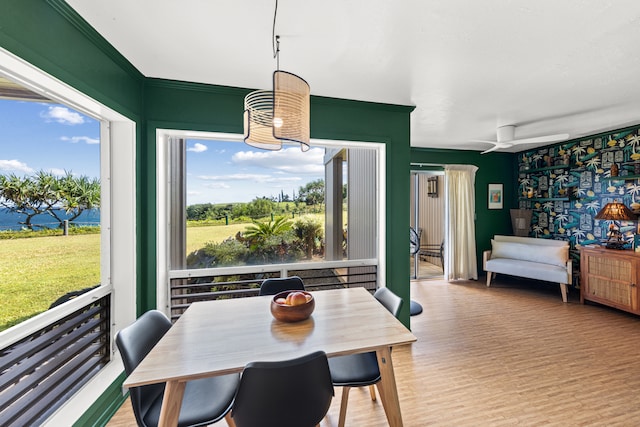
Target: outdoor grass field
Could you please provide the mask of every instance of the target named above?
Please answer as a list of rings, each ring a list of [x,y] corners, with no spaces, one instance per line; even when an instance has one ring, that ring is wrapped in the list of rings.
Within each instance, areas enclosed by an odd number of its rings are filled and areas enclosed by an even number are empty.
[[[0,330],[3,330],[46,310],[56,299],[68,292],[96,285],[100,282],[100,234],[87,234],[82,235],[37,237],[21,239],[0,240],[0,299],[2,303],[0,313]]]
[[[243,231],[250,223],[243,223],[241,224],[235,224],[215,226],[193,227],[187,227],[187,245],[186,250],[187,254],[203,247],[210,242],[218,243],[223,241],[228,238],[233,238],[237,232]]]
[[[2,301],[0,312],[0,331],[8,328],[48,309],[51,303],[68,292],[94,286],[100,282],[100,234],[86,234],[67,236],[51,236],[0,240],[0,301]],[[187,254],[202,247],[208,242],[220,242],[244,229],[249,224],[234,224],[225,226],[187,227]]]

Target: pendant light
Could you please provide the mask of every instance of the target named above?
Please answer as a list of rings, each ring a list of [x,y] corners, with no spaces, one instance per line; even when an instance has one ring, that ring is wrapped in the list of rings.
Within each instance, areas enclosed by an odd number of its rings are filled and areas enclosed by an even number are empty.
[[[299,76],[279,69],[279,36],[275,34],[275,27],[278,1],[276,0],[272,34],[274,50],[274,57],[277,61],[277,69],[273,74],[273,90],[260,90],[249,93],[244,99],[244,140],[247,144],[257,148],[269,150],[281,150],[283,142],[296,142],[301,144],[301,151],[309,151],[310,131],[310,89],[308,83]]]

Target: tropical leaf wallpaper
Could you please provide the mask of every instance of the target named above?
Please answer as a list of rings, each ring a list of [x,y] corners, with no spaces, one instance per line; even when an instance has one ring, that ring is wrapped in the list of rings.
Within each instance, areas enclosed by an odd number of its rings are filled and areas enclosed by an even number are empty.
[[[600,209],[609,202],[618,201],[623,203],[635,213],[640,214],[640,126],[570,141],[564,143],[519,153],[518,167],[519,208],[532,210],[531,237],[570,241],[570,252],[574,262],[574,283],[577,284],[579,273],[579,253],[577,248],[581,245],[599,243],[606,240],[610,221],[594,219]],[[623,234],[626,247],[631,249],[638,222],[630,221],[617,224]]]

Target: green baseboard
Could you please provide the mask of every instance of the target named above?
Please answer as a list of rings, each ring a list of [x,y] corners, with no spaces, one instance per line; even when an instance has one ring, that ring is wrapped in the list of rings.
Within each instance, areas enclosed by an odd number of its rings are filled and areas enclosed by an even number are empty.
[[[126,376],[123,372],[105,391],[94,403],[73,425],[75,427],[104,427],[117,411],[128,396],[122,394],[122,384]]]

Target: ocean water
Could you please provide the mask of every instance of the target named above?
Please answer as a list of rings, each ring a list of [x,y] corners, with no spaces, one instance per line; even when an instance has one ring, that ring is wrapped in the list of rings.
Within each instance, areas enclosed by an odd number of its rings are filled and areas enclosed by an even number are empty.
[[[0,231],[13,230],[20,230],[24,226],[19,222],[25,220],[25,215],[12,213],[7,208],[0,208]],[[100,222],[100,213],[98,209],[88,211],[84,211],[78,218],[71,223],[80,226],[97,226]],[[54,218],[47,214],[42,214],[35,216],[32,220],[32,224],[37,225],[45,225],[50,228],[55,228],[59,225]],[[68,218],[71,216],[62,214],[61,218]]]

